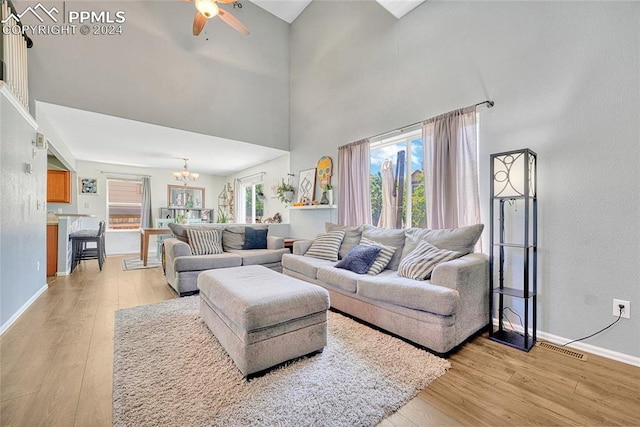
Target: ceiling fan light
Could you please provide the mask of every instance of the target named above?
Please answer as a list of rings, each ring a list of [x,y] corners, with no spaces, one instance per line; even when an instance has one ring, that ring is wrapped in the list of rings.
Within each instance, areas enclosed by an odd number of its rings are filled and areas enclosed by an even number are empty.
[[[198,11],[204,16],[208,19],[218,15],[219,9],[217,5],[214,1],[210,0],[196,0],[195,5]]]

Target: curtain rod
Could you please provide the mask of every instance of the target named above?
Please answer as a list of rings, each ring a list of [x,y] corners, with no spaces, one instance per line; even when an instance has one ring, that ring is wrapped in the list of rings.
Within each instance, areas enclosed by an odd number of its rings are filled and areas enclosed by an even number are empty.
[[[235,178],[236,181],[242,181],[249,178],[255,177],[259,175],[262,175],[261,178],[268,173],[265,172],[259,172],[239,178]]]
[[[141,177],[146,177],[150,178],[152,176],[148,175],[145,175],[129,173],[120,172],[104,171],[100,171],[101,175],[102,174],[123,175]]]
[[[378,138],[397,132],[402,132],[409,128],[422,124],[425,120],[421,120],[421,121],[408,125],[389,131],[378,134],[368,138],[369,140]],[[472,105],[476,107],[487,104],[487,108],[492,108],[495,104],[495,102],[491,100],[486,100]],[[467,106],[463,108],[468,108]],[[438,116],[433,116],[436,117]]]

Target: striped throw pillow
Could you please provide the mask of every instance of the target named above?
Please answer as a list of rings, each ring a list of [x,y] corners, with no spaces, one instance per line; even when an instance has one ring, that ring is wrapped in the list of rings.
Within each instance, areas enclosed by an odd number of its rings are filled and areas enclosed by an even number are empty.
[[[377,242],[368,239],[362,236],[360,243],[361,246],[375,246],[381,248],[381,250],[378,254],[375,260],[369,269],[367,274],[372,275],[376,275],[383,271],[390,262],[394,254],[395,254],[396,248],[391,246],[387,246]]]
[[[304,255],[306,256],[333,261],[338,261],[338,252],[346,231],[341,230],[336,230],[323,234],[319,234],[314,240],[310,247]]]
[[[221,230],[203,230],[187,229],[188,243],[191,249],[193,255],[218,254],[223,252],[221,237]]]
[[[462,253],[438,248],[425,241],[421,241],[414,250],[401,260],[398,270],[398,275],[404,277],[416,280],[422,280],[429,279],[433,270],[439,263],[449,261],[465,255]]]

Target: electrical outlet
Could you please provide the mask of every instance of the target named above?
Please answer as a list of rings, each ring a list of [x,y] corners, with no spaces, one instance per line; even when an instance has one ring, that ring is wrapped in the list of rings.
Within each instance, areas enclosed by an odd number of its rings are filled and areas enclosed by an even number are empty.
[[[630,301],[619,300],[617,299],[613,299],[613,316],[618,317],[620,314],[620,310],[619,305],[623,305],[624,306],[621,318],[625,318],[629,319],[630,317]]]

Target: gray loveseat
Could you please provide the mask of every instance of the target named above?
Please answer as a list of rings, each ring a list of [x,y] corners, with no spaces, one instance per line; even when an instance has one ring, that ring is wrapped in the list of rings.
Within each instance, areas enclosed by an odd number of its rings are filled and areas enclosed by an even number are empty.
[[[385,229],[367,225],[359,227],[342,227],[327,223],[327,231],[344,228],[345,235],[339,250],[341,258],[364,237],[372,241],[397,248],[387,268],[377,275],[361,274],[335,267],[337,262],[305,256],[313,241],[299,241],[294,244],[293,254],[283,255],[282,262],[284,274],[322,286],[330,292],[330,306],[441,354],[449,352],[488,324],[489,286],[488,256],[481,253],[471,253],[483,229],[482,224],[451,230],[436,230],[414,229],[397,230]],[[428,280],[414,280],[399,276],[397,269],[402,258],[407,256],[423,240],[437,247],[467,254],[459,258],[437,264]]]
[[[197,292],[197,277],[202,271],[247,265],[261,265],[282,272],[281,259],[283,254],[290,253],[289,249],[284,248],[284,237],[266,235],[266,248],[254,249],[242,249],[245,245],[245,231],[247,227],[257,230],[267,230],[269,226],[256,224],[238,225],[210,224],[199,224],[185,225],[169,224],[176,238],[165,239],[163,243],[163,266],[167,283],[181,296]],[[222,245],[224,252],[215,254],[193,255],[192,250],[188,242],[187,229],[196,230],[216,229],[221,231]]]

